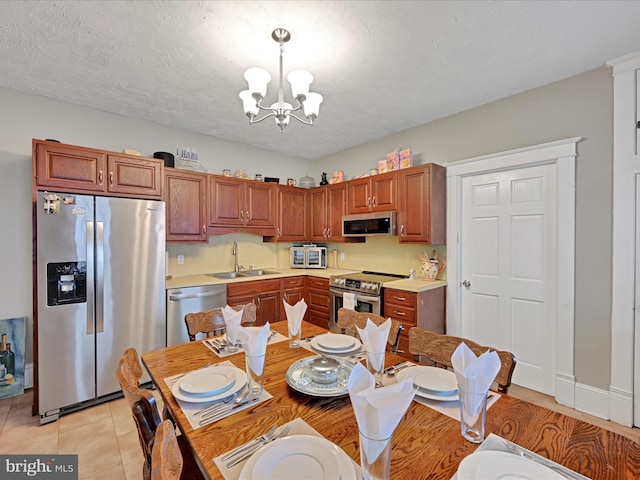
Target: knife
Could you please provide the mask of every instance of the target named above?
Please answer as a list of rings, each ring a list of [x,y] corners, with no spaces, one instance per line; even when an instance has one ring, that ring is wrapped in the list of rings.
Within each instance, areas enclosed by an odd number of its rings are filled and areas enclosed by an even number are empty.
[[[220,353],[220,349],[215,346],[210,340],[203,340],[206,344],[212,348],[215,352],[219,354]]]
[[[216,413],[203,419],[199,423],[200,426],[203,426],[218,420],[226,416],[236,409],[240,408],[244,406],[248,403],[252,403],[258,400],[258,397],[250,400],[245,400],[245,401],[230,407],[221,411],[216,411]]]

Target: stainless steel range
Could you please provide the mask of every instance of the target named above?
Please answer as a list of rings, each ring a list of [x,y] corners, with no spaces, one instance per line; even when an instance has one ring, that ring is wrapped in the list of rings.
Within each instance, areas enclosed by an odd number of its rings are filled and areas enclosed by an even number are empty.
[[[408,277],[404,275],[391,274],[368,271],[350,274],[338,275],[330,277],[330,309],[329,328],[333,331],[341,331],[337,326],[337,313],[338,309],[352,302],[354,310],[364,312],[382,315],[383,311],[383,283]]]

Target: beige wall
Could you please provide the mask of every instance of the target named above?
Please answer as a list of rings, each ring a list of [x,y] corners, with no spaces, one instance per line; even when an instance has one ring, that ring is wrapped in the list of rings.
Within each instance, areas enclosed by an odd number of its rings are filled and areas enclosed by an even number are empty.
[[[176,144],[195,147],[211,173],[239,166],[251,174],[298,178],[308,172],[318,180],[322,171],[344,170],[348,177],[367,171],[395,147],[412,147],[420,163],[442,163],[577,136],[586,138],[580,144],[577,170],[576,321],[576,373],[578,382],[608,390],[610,362],[611,245],[612,131],[612,83],[609,69],[602,68],[471,110],[312,162],[287,157],[235,143],[182,131],[49,99],[0,88],[0,188],[2,192],[0,249],[3,267],[0,271],[0,318],[31,315],[31,138],[55,138],[65,142],[116,151],[131,147],[149,155],[158,150],[174,151]],[[171,275],[202,273],[227,269],[233,263],[230,245],[235,239],[240,245],[240,262],[246,266],[286,266],[289,244],[261,244],[261,237],[245,234],[211,237],[208,246],[169,245]],[[396,237],[369,238],[366,244],[328,244],[329,248],[345,252],[345,260],[339,262],[341,268],[368,269],[400,273],[419,267],[418,254],[433,247],[421,245],[399,246]],[[177,265],[176,254],[185,254],[185,265]],[[445,256],[444,246],[438,246],[439,256]]]
[[[578,145],[576,196],[576,345],[575,353],[576,378],[579,383],[609,390],[611,359],[610,338],[611,272],[613,84],[610,69],[605,67],[486,105],[318,160],[326,171],[344,170],[348,178],[366,171],[392,149],[411,147],[424,163],[432,162],[442,164],[464,159],[577,136],[585,138]]]

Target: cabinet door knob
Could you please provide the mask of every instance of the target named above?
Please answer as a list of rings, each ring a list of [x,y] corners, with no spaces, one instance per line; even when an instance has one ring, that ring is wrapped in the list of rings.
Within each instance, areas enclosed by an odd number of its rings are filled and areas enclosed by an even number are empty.
[[[372,204],[372,208],[375,208],[376,206],[376,198],[377,197],[373,196]]]
[[[103,173],[101,169],[99,172],[98,178],[100,186],[101,184],[102,186],[103,180]]]
[[[111,186],[113,186],[114,182],[114,177],[113,172],[110,172],[109,175],[109,181]]]
[[[404,236],[404,224],[402,224],[401,227],[401,236]]]

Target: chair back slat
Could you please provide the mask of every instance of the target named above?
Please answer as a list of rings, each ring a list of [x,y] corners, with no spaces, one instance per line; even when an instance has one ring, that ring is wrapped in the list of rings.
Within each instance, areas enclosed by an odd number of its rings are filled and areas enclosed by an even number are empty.
[[[365,312],[359,312],[341,307],[338,311],[337,322],[338,327],[342,329],[343,332],[347,331],[358,336],[358,332],[356,326],[362,329],[366,327],[367,318],[377,325],[384,323],[387,319],[379,315]],[[391,320],[391,326],[387,342],[391,352],[396,353],[402,329],[401,323],[396,320]]]
[[[151,480],[180,480],[183,467],[183,459],[176,435],[173,425],[169,420],[165,420],[157,428],[154,442],[152,450],[152,465]]]
[[[478,356],[488,351],[496,351],[501,361],[501,367],[496,377],[495,381],[500,392],[507,393],[508,388],[511,384],[511,380],[516,363],[516,358],[511,352],[498,350],[492,347],[483,346],[471,340],[458,337],[438,334],[433,332],[414,327],[409,330],[409,350],[411,354],[415,356],[418,362],[422,355],[437,366],[452,369],[451,357],[459,344],[463,342]]]
[[[195,341],[197,334],[201,333],[210,336],[224,332],[225,326],[222,308],[216,308],[206,311],[189,313],[185,315],[185,321],[190,341]],[[232,308],[237,311],[243,311],[241,323],[247,325],[255,323],[256,319],[256,314],[257,308],[254,302],[249,304],[233,306]]]

